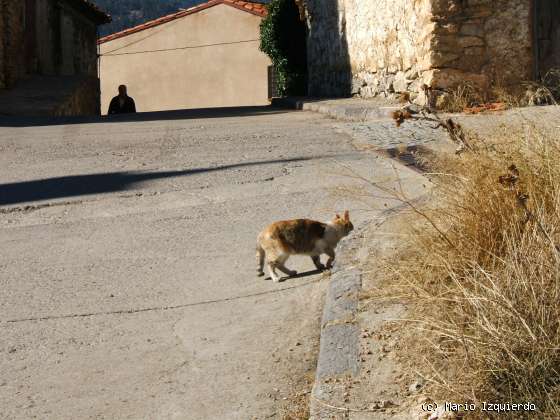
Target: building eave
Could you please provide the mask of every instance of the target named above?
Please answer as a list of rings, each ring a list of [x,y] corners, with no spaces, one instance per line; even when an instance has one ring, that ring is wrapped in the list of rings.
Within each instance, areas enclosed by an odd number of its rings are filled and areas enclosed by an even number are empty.
[[[111,16],[100,9],[100,8],[90,1],[86,0],[66,0],[67,3],[83,13],[87,16],[93,18],[93,20],[98,26],[105,24],[110,23],[112,20]]]

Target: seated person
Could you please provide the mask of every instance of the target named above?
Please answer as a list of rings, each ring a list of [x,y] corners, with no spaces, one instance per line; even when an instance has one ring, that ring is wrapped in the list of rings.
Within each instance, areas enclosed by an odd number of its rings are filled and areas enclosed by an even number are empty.
[[[127,95],[127,87],[124,85],[120,85],[118,89],[119,95],[114,97],[111,101],[109,106],[108,115],[118,114],[135,113],[136,111],[135,103],[133,99]]]

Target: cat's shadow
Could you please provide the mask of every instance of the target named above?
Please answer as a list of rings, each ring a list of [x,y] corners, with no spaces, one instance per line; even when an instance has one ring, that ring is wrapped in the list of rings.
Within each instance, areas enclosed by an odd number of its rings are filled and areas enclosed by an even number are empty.
[[[314,270],[305,272],[297,272],[299,273],[293,276],[286,276],[280,277],[280,282],[282,283],[288,280],[296,279],[299,278],[303,278],[331,271],[327,269],[320,270],[318,269]],[[264,279],[269,281],[272,280],[270,276],[268,276]]]

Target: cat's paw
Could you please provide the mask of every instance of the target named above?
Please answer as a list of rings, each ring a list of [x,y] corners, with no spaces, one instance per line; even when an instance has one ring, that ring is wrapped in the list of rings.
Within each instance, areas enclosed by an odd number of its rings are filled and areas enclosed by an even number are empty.
[[[261,277],[265,275],[265,273],[261,271],[258,271],[257,274],[258,277]]]

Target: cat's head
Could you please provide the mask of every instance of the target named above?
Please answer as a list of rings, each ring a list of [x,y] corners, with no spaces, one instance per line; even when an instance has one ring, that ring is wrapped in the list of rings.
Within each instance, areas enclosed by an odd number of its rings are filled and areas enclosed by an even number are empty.
[[[333,224],[337,226],[343,231],[345,236],[349,234],[354,228],[353,224],[351,223],[348,210],[346,210],[343,217],[342,217],[338,214],[336,214],[334,221],[333,219]]]

